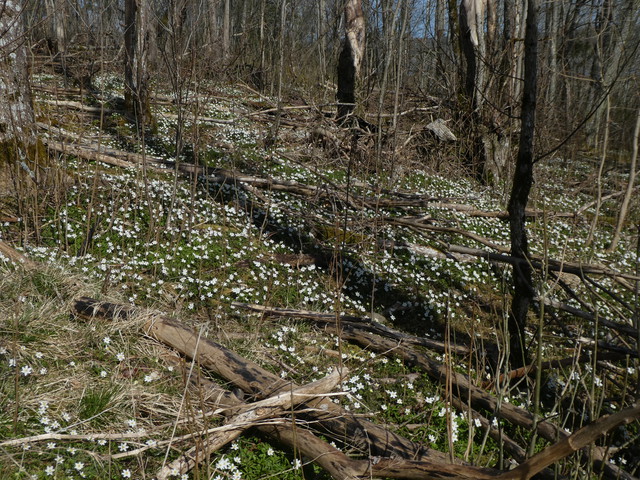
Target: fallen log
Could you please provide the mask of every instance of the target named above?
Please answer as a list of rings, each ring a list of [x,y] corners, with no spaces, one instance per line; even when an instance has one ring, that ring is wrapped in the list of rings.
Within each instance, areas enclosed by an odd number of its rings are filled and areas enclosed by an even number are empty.
[[[640,281],[640,276],[620,272],[600,265],[586,264],[581,263],[548,259],[544,262],[540,257],[532,256],[529,260],[534,269],[568,273],[580,276],[587,274],[595,274],[607,276],[614,278],[622,278],[634,281]],[[452,253],[460,253],[486,259],[486,260],[515,265],[527,261],[502,253],[496,253],[485,250],[450,244],[446,249]],[[428,229],[434,229],[433,226],[428,226],[418,223],[416,227]],[[508,249],[501,247],[498,249],[506,252]],[[407,225],[416,226],[409,222]],[[451,233],[460,233],[456,231]]]
[[[130,168],[136,165],[137,163],[132,163],[130,159],[123,160],[115,156],[102,152],[100,147],[86,145],[82,145],[60,142],[46,139],[42,142],[48,149],[62,154],[74,156],[123,168]]]
[[[143,326],[143,331],[153,338],[168,344],[192,358],[196,357],[202,365],[238,385],[246,391],[254,393],[257,398],[264,398],[263,387],[272,393],[293,388],[291,383],[285,381],[210,340],[201,338],[196,332],[169,318],[158,317],[148,320]],[[496,398],[473,385],[462,375],[446,369],[442,364],[407,349],[387,339],[365,332],[355,335],[346,328],[341,333],[345,339],[361,344],[374,351],[394,352],[408,363],[423,367],[428,374],[440,381],[451,380],[458,396],[463,399],[468,398],[474,403],[516,424],[529,429],[535,428],[540,435],[549,441],[566,440],[570,435],[547,421],[537,422],[531,413],[504,402],[499,410]],[[366,433],[365,439],[372,454],[383,450],[390,453],[401,453],[400,457],[407,459],[407,454],[412,453],[422,461],[431,456],[437,461],[446,462],[446,456],[440,452],[426,452],[420,448],[408,448],[412,443],[371,422],[356,418],[333,403],[324,399],[309,402],[320,408],[309,415],[322,423],[329,419],[339,423],[338,432],[351,432],[349,442],[354,440],[352,421]],[[84,318],[99,317],[113,319],[130,317],[133,312],[130,307],[100,302],[84,297],[74,303],[74,312]],[[596,467],[602,469],[606,478],[634,479],[628,473],[606,462],[606,452],[601,447],[593,447],[591,452]],[[474,472],[475,478],[484,478],[485,472]],[[335,425],[328,422],[332,431],[336,431]],[[444,478],[440,476],[429,477],[426,471],[427,476],[422,478]],[[416,477],[397,477],[402,478],[420,478]],[[376,440],[384,443],[375,444]],[[567,440],[571,445],[573,440]]]
[[[573,357],[569,357],[542,362],[541,367],[542,372],[554,368],[558,368],[567,367],[576,364],[592,364],[594,360],[591,354],[583,354],[577,358]],[[497,383],[502,384],[506,381],[514,380],[520,378],[531,375],[537,371],[537,364],[529,364],[529,365],[512,370],[502,374],[498,378]],[[605,345],[599,343],[597,351],[597,356],[596,361],[607,360],[625,360],[627,355],[631,355],[631,352],[604,352],[600,349],[606,349]],[[491,389],[496,385],[496,380],[491,380],[483,383],[483,388],[487,389]],[[582,339],[576,339],[581,343],[587,343]]]
[[[151,337],[170,346],[189,358],[198,358],[200,364],[257,398],[264,398],[282,390],[292,388],[292,384],[271,373],[213,341],[200,337],[197,332],[170,318],[162,316],[148,320],[142,327],[142,331]],[[415,443],[376,424],[365,419],[357,417],[329,400],[325,399],[311,403],[316,410],[307,414],[311,419],[319,420],[325,427],[341,436],[346,436],[345,442],[354,445],[358,444],[363,446],[363,452],[384,457],[393,457],[417,459],[432,458],[444,462],[448,461],[448,457],[442,453]],[[90,298],[84,297],[74,301],[73,311],[81,318],[125,319],[130,317],[134,311],[131,307],[108,303],[102,303]]]
[[[310,459],[328,473],[336,480],[357,480],[357,468],[353,466],[354,461],[340,450],[321,439],[309,430],[296,426],[292,421],[288,422],[258,425],[254,428],[261,433],[288,447],[293,451],[297,451],[303,456]],[[211,380],[204,378],[198,378],[197,386],[203,389],[205,402],[215,408],[222,408],[221,415],[226,415],[232,412],[230,408],[245,404],[242,400],[227,390],[221,387]]]
[[[515,479],[527,480],[548,466],[592,444],[597,438],[622,424],[627,424],[640,418],[640,402],[636,405],[611,415],[605,416],[582,428],[573,434],[549,446],[528,460],[509,472],[502,474],[499,478],[504,480]],[[622,474],[620,478],[634,478],[626,472],[616,469]]]
[[[50,100],[45,99],[38,102],[53,105],[59,107],[69,108],[89,113],[98,114],[109,114],[115,112],[111,108],[104,106],[91,106],[77,101],[61,100],[58,99]]]
[[[441,383],[450,382],[453,388],[453,393],[465,403],[469,401],[476,407],[486,410],[514,424],[529,430],[535,430],[541,437],[550,442],[554,443],[560,440],[564,440],[570,436],[565,430],[545,420],[538,421],[533,414],[526,410],[509,403],[499,402],[497,398],[471,383],[467,377],[448,368],[444,365],[421,353],[381,336],[367,332],[357,331],[352,328],[342,328],[339,333],[342,339],[355,343],[366,349],[388,355],[395,355],[402,359],[407,364],[420,367],[432,378]],[[602,471],[604,478],[613,479],[636,480],[632,475],[616,466],[607,462],[607,450],[601,447],[592,447],[586,456],[590,457],[597,468]]]
[[[310,459],[326,471],[336,480],[361,480],[382,476],[401,479],[423,479],[428,469],[439,474],[447,473],[447,478],[456,478],[449,465],[426,459],[414,461],[398,458],[390,458],[374,457],[366,459],[353,459],[340,450],[321,439],[312,432],[291,423],[287,424],[271,424],[255,426],[258,431],[268,436],[298,452],[303,456]],[[220,403],[214,402],[215,407],[227,407],[242,404],[242,401],[210,380],[205,379],[206,397],[217,398]],[[478,471],[473,466],[459,471],[457,473],[459,479],[476,478]],[[482,472],[500,473],[484,468]],[[554,475],[546,476],[542,475],[550,480],[555,479]]]
[[[613,329],[619,332],[636,338],[639,332],[631,325],[627,325],[604,318],[602,316],[587,312],[550,298],[545,297],[542,301],[545,306],[566,312],[577,317],[587,320],[595,324],[596,322],[603,326]],[[536,298],[533,300],[540,303],[541,299]]]
[[[9,259],[12,263],[20,264],[26,267],[34,267],[35,263],[23,254],[4,242],[0,240],[0,258],[4,256]]]
[[[322,379],[304,386],[296,387],[252,404],[234,407],[240,411],[230,418],[224,423],[228,429],[205,440],[204,445],[194,447],[174,461],[160,469],[157,474],[158,480],[165,480],[177,472],[181,475],[188,472],[211,454],[237,438],[246,430],[263,420],[274,417],[299,404],[306,402],[316,395],[330,392],[340,381],[345,372],[340,373],[335,369],[331,373]]]
[[[205,116],[195,115],[190,112],[186,115],[182,115],[182,120],[185,121],[185,120],[193,122],[195,121],[199,121],[207,123],[224,124],[235,124],[237,120],[231,119],[219,119]],[[177,120],[179,117],[175,114],[165,113],[161,113],[160,116],[166,118],[173,120]]]

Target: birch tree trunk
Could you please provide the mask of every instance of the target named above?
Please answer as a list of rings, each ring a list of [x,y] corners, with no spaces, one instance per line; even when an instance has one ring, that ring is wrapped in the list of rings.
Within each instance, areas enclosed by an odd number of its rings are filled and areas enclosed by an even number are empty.
[[[487,164],[487,144],[491,143],[483,126],[483,114],[482,109],[486,92],[484,83],[484,63],[486,59],[484,27],[486,0],[461,0],[459,19],[460,25],[460,46],[466,69],[464,73],[464,98],[462,108],[464,115],[465,127],[469,133],[469,145],[465,154],[466,160],[472,174],[479,180],[483,181],[487,180],[486,170]],[[498,169],[494,169],[494,176],[498,177]]]
[[[125,0],[125,9],[125,108],[135,118],[139,131],[152,124],[152,119],[150,106],[149,73],[148,57],[150,45],[151,20],[149,0]]]
[[[355,96],[356,84],[364,53],[365,39],[365,26],[361,0],[347,0],[344,8],[345,30],[345,37],[339,58],[337,71],[338,85],[337,91],[338,109],[338,121],[342,124],[354,110],[356,100]]]
[[[508,323],[510,338],[510,359],[512,368],[517,368],[526,364],[525,327],[530,304],[535,295],[532,279],[532,269],[528,260],[529,256],[528,243],[525,221],[525,210],[533,180],[533,144],[537,90],[537,1],[528,0],[524,51],[524,80],[521,113],[521,128],[518,153],[511,194],[508,207],[510,224],[511,253],[514,257],[526,260],[513,267],[514,291]]]

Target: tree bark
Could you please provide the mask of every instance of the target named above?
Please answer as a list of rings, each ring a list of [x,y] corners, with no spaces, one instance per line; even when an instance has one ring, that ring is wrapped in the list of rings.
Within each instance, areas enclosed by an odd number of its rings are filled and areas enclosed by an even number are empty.
[[[228,61],[230,53],[231,24],[230,13],[230,0],[225,0],[224,4],[223,21],[223,33],[222,40],[223,60],[225,63]]]
[[[59,56],[64,70],[64,59],[66,51],[66,28],[65,24],[66,14],[66,2],[58,0],[45,0],[44,4],[51,27],[50,34],[52,36],[54,43],[54,52],[56,56]]]
[[[125,0],[125,107],[135,120],[139,130],[152,124],[152,119],[150,105],[150,99],[148,55],[150,46],[150,24],[151,20],[149,0]]]
[[[521,129],[518,153],[509,203],[511,250],[512,256],[525,260],[514,266],[513,274],[514,290],[508,324],[510,339],[510,357],[512,368],[523,367],[527,362],[525,344],[525,327],[529,307],[535,295],[532,279],[532,268],[529,262],[528,242],[525,222],[526,218],[525,211],[533,180],[533,144],[537,90],[537,1],[529,0],[527,10],[525,44],[523,97],[521,111]]]
[[[460,48],[464,58],[465,69],[463,82],[464,86],[463,104],[462,109],[464,116],[465,127],[470,133],[469,146],[466,153],[466,160],[474,176],[479,180],[485,180],[485,169],[487,162],[485,143],[485,133],[482,127],[482,107],[486,93],[484,89],[484,70],[483,61],[478,60],[485,58],[484,18],[486,0],[462,0],[460,7]]]
[[[639,146],[640,128],[640,108],[637,113],[636,122],[632,143],[632,150],[631,163],[629,169],[629,179],[620,210],[613,238],[608,250],[609,251],[615,250],[628,212],[629,205],[634,187]]]
[[[21,145],[33,143],[32,127],[34,123],[34,117],[27,65],[27,51],[24,43],[25,35],[23,23],[21,2],[17,0],[0,0],[0,61],[3,66],[0,70],[0,144],[4,145],[17,141]],[[7,148],[3,147],[0,155],[5,156]],[[0,161],[9,159],[4,159],[0,157]]]
[[[362,0],[347,0],[344,8],[345,36],[342,49],[338,61],[337,75],[338,83],[337,93],[338,109],[338,120],[341,124],[354,110],[356,100],[355,96],[356,84],[364,53],[365,37],[365,29],[364,16],[362,8]]]

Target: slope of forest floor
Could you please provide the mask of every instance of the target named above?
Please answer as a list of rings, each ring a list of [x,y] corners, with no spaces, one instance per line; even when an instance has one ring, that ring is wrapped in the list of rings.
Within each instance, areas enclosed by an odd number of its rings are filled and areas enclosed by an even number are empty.
[[[51,154],[50,173],[37,197],[38,211],[30,218],[19,218],[19,200],[6,185],[0,193],[0,240],[24,253],[35,265],[23,266],[3,256],[0,262],[0,478],[150,478],[191,446],[195,435],[223,422],[220,415],[206,416],[211,408],[201,379],[225,382],[139,330],[158,311],[170,316],[282,378],[304,384],[320,379],[337,366],[350,371],[332,401],[415,442],[478,466],[507,469],[513,454],[489,433],[492,428],[533,454],[550,443],[529,430],[508,422],[495,411],[459,407],[450,388],[391,350],[346,341],[338,329],[303,314],[309,311],[357,318],[379,329],[405,333],[422,355],[464,375],[503,403],[518,406],[570,433],[600,417],[632,406],[639,381],[633,317],[638,315],[636,233],[629,227],[615,251],[607,252],[618,204],[624,177],[612,168],[603,179],[598,221],[594,226],[594,166],[590,159],[550,159],[537,165],[528,223],[531,249],[536,263],[537,304],[530,317],[529,349],[547,365],[541,377],[540,410],[535,407],[533,380],[495,382],[507,369],[506,319],[511,285],[506,187],[486,188],[460,174],[460,165],[424,163],[408,136],[376,147],[376,134],[364,133],[356,140],[313,105],[297,105],[278,110],[276,100],[240,86],[196,90],[179,109],[169,94],[156,96],[153,111],[158,124],[142,141],[116,105],[123,86],[112,76],[98,78],[99,95],[81,96],[56,84],[59,78],[40,74],[34,81],[40,133]],[[223,449],[215,452],[184,478],[330,478],[313,461],[251,430]],[[617,429],[596,444],[606,465],[633,476],[639,467],[638,421]],[[73,316],[75,300],[84,296],[137,307],[135,316],[110,322]],[[554,467],[558,476],[585,478],[597,474],[587,451],[569,456]],[[323,438],[352,457],[368,459],[370,451],[325,432]],[[289,314],[267,315],[263,309],[290,308]],[[640,218],[636,197],[630,225]]]

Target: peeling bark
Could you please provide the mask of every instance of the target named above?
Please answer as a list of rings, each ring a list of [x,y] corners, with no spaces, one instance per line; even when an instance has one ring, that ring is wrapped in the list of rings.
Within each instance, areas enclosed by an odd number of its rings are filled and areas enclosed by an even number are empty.
[[[344,11],[345,27],[345,38],[338,62],[337,76],[338,80],[337,98],[338,102],[338,118],[339,122],[343,122],[354,110],[356,100],[355,96],[356,84],[357,79],[364,54],[365,36],[365,26],[361,0],[347,0]]]

